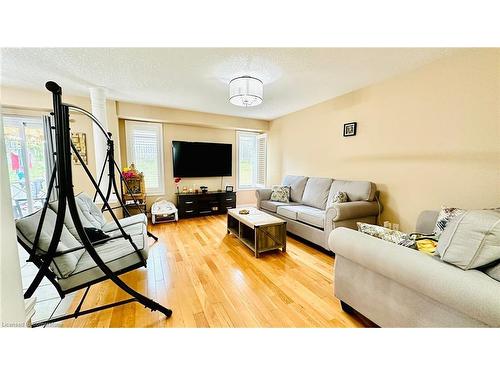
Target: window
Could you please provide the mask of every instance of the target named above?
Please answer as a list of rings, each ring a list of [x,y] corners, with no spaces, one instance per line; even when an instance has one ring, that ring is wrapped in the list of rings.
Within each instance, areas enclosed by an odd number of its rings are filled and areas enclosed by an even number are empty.
[[[237,135],[238,157],[238,189],[252,189],[264,187],[266,182],[267,162],[267,135],[247,132],[238,132]]]
[[[23,217],[41,208],[45,200],[47,187],[52,169],[51,159],[47,155],[51,155],[46,140],[46,132],[50,127],[50,120],[48,116],[39,117],[3,116],[3,122],[5,139],[6,155],[8,166],[13,210],[15,218]]]
[[[131,121],[125,121],[127,145],[127,160],[129,164],[135,163],[136,169],[144,173],[145,184],[147,193],[159,195],[164,194],[163,142],[162,129],[162,124]]]

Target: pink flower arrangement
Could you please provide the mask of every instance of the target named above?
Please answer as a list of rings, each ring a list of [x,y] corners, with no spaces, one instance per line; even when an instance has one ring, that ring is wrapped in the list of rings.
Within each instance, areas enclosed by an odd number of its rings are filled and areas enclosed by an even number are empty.
[[[136,177],[136,174],[132,171],[123,171],[122,174],[125,179],[128,179]]]

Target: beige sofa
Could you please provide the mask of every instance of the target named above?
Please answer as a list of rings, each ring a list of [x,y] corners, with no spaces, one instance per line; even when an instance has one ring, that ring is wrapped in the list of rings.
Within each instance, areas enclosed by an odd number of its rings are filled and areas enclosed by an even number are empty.
[[[291,200],[287,203],[270,201],[272,189],[256,189],[257,207],[262,210],[287,221],[287,231],[297,235],[328,250],[328,237],[331,231],[338,227],[356,228],[356,222],[361,221],[375,224],[380,207],[376,199],[376,185],[367,181],[357,181],[337,180],[330,178],[295,176],[288,175],[283,180],[282,185],[290,186]],[[337,192],[346,192],[349,198],[349,202],[336,204],[332,203],[333,196]]]
[[[381,327],[500,327],[500,283],[479,270],[464,270],[444,262],[435,257],[346,228],[337,228],[330,234],[329,247],[336,254],[334,278],[335,296],[341,300],[345,311],[356,310]],[[433,211],[424,211],[419,217],[416,228],[417,232],[429,233],[433,231],[438,213]]]

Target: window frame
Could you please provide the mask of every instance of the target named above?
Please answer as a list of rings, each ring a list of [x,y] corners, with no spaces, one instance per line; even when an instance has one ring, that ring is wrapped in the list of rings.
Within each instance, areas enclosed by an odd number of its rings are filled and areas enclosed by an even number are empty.
[[[126,145],[127,164],[131,164],[135,160],[135,156],[132,144],[133,135],[132,137],[133,128],[143,128],[145,127],[154,128],[158,138],[157,140],[158,154],[157,156],[159,172],[158,170],[159,183],[159,187],[154,189],[148,188],[146,184],[146,193],[149,195],[165,195],[165,189],[164,150],[163,143],[163,124],[161,123],[126,120],[125,123]]]
[[[262,133],[246,131],[236,131],[236,170],[237,174],[236,183],[238,190],[254,190],[266,187],[267,177],[268,160],[267,156],[268,152],[267,147],[267,133]],[[240,185],[240,138],[242,135],[247,136],[249,135],[254,136],[256,140],[255,145],[255,151],[256,155],[255,160],[255,169],[251,185]],[[264,172],[264,184],[257,184],[258,178],[258,142],[259,138],[265,140],[265,148],[264,156],[265,164],[263,174]]]

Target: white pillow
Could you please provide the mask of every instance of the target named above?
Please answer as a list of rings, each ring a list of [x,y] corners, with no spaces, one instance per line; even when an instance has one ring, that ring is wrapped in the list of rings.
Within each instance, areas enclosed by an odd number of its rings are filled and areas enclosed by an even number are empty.
[[[453,264],[465,270],[472,269],[487,265],[495,261],[500,259],[500,210],[471,210],[451,220],[441,235],[436,250],[443,261]]]

